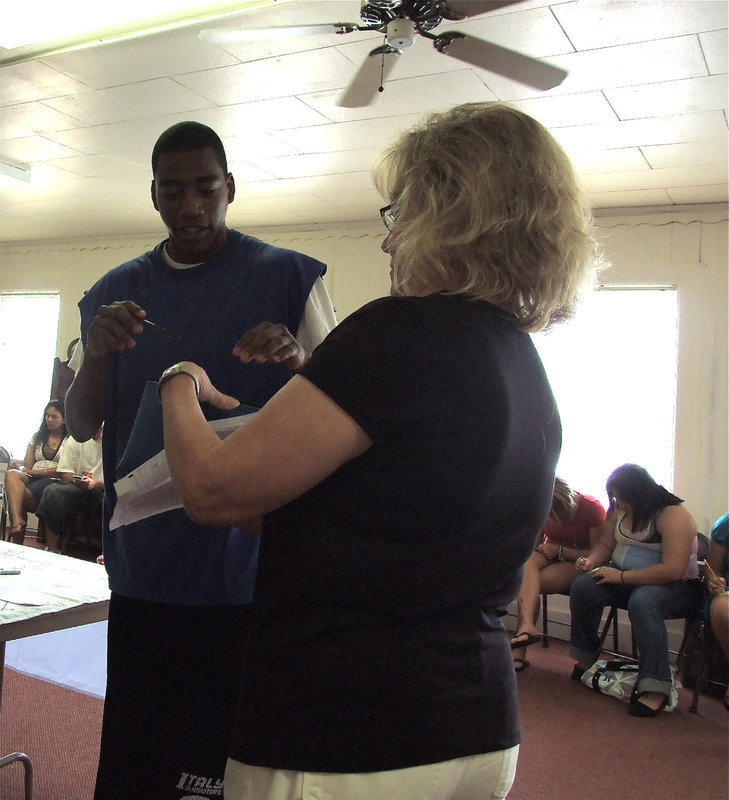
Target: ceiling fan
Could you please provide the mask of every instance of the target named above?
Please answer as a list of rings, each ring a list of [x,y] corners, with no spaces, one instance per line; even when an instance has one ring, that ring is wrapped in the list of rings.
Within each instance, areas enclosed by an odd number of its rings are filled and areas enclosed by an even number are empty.
[[[320,35],[324,33],[347,34],[357,31],[382,32],[386,42],[371,51],[350,84],[338,99],[337,105],[351,108],[369,105],[383,88],[382,84],[405,49],[413,44],[416,35],[431,40],[436,51],[469,64],[504,76],[510,79],[541,90],[547,90],[560,84],[567,75],[567,71],[548,63],[487,41],[455,31],[436,33],[430,32],[445,20],[458,21],[517,3],[524,0],[371,0],[361,3],[360,23],[347,22],[251,29],[214,29],[200,31],[199,38],[219,44],[306,35]]]

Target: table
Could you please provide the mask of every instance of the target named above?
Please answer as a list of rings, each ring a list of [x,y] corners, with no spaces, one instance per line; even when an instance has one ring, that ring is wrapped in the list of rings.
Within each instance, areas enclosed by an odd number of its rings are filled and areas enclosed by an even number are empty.
[[[0,575],[0,707],[2,699],[2,679],[5,661],[5,646],[8,641],[100,621],[107,619],[110,593],[105,569],[100,565],[0,540],[0,569],[19,569],[20,575]],[[0,758],[0,768],[20,760],[25,768],[25,800],[32,799],[32,765],[27,754],[17,752]]]

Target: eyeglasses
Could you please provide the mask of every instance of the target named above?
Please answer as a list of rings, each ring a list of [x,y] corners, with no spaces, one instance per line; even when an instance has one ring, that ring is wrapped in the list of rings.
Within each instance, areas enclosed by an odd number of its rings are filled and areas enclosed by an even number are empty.
[[[397,219],[397,214],[392,212],[391,209],[393,204],[391,203],[379,209],[380,216],[384,224],[388,231],[392,231]]]

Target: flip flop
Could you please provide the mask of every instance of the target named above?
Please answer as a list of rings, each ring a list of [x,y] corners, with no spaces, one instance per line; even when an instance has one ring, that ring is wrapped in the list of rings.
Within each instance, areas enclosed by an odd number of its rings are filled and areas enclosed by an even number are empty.
[[[525,670],[530,665],[529,661],[523,658],[519,657],[513,658],[514,670],[516,672],[520,672]]]
[[[523,632],[514,636],[510,643],[512,650],[519,649],[540,642],[542,637],[537,634],[531,634],[527,632]]]

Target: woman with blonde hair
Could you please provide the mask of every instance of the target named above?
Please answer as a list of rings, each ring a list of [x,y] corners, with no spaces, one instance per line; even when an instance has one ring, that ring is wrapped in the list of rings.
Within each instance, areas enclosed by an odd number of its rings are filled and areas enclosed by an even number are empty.
[[[190,361],[173,365],[160,379],[166,449],[174,483],[190,516],[199,523],[234,524],[262,517],[261,550],[246,658],[241,667],[241,701],[225,779],[225,797],[257,800],[290,797],[305,784],[308,791],[355,800],[392,796],[483,799],[506,797],[513,781],[519,740],[515,678],[501,609],[517,595],[523,565],[549,512],[561,434],[558,412],[540,360],[527,333],[568,318],[579,290],[593,273],[595,250],[588,219],[567,157],[539,122],[502,104],[473,103],[431,117],[398,140],[379,165],[376,183],[391,202],[380,211],[388,232],[381,248],[390,256],[393,295],[370,303],[341,322],[285,387],[252,419],[221,442],[205,422],[200,401],[230,409],[238,401],[215,390],[203,369]],[[265,363],[271,351],[243,338],[232,352],[244,361]],[[121,350],[142,326],[133,318],[125,335],[110,330]]]
[[[574,569],[577,559],[588,553],[596,541],[605,518],[605,510],[601,503],[593,497],[572,490],[564,479],[556,477],[549,517],[542,531],[541,540],[525,564],[522,583],[517,600],[517,627],[515,635],[511,640],[515,671],[521,671],[530,665],[526,656],[526,647],[539,641],[536,625],[540,610],[540,594],[569,593],[570,586],[579,573]]]

